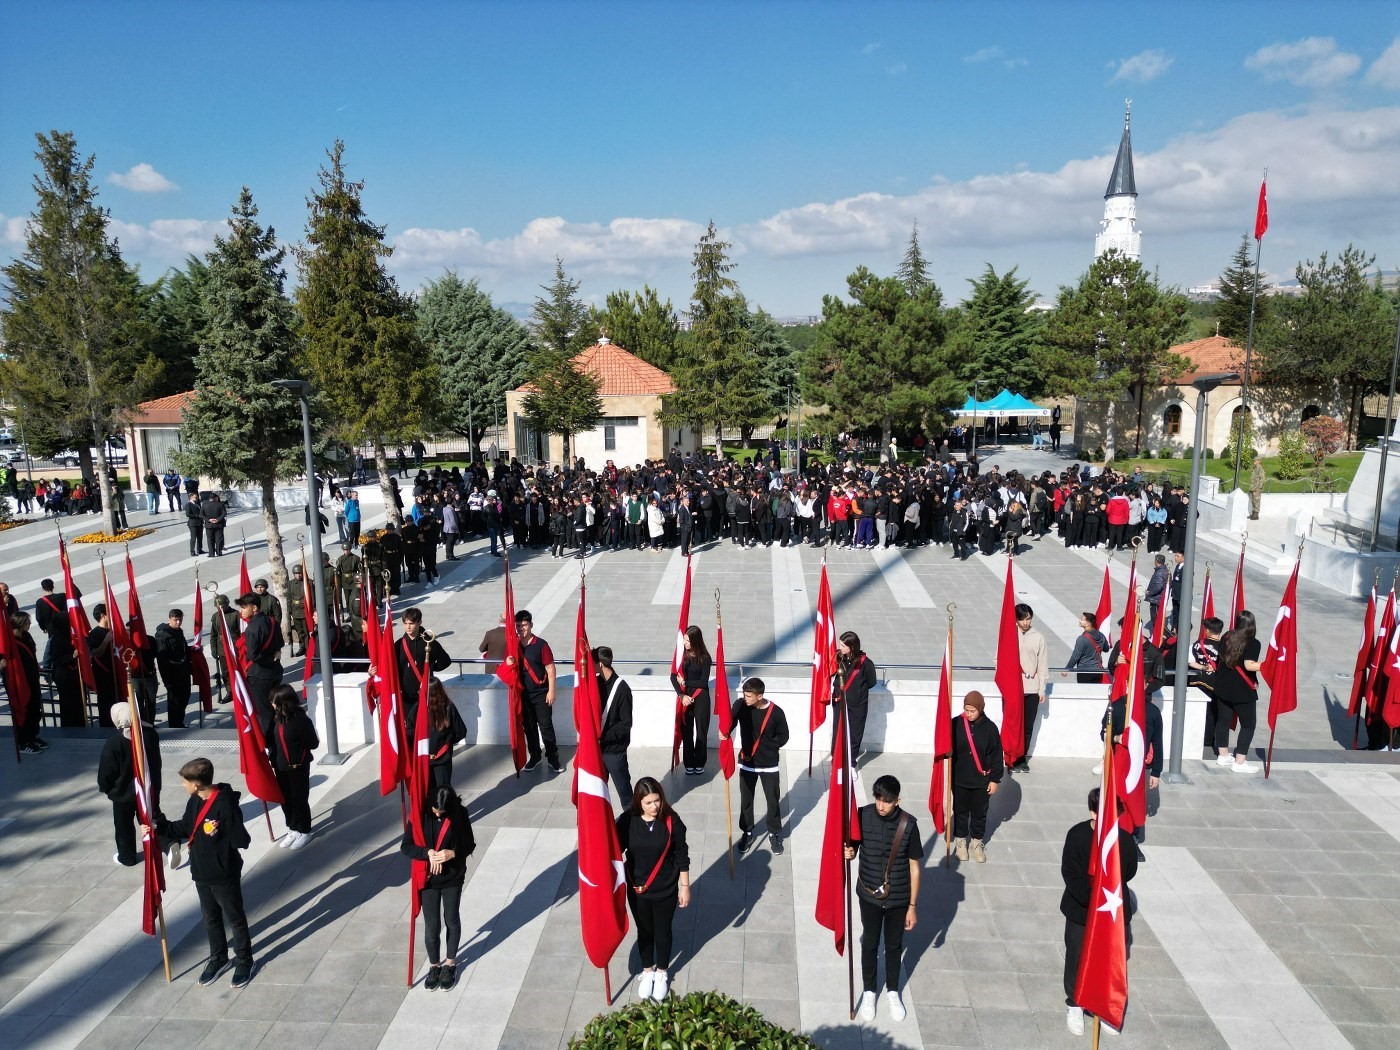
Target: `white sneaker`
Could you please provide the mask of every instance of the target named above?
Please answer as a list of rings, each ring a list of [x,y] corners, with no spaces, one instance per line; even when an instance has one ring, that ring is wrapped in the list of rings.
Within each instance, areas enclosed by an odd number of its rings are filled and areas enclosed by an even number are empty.
[[[1228,765],[1234,762],[1233,756],[1228,752],[1223,755],[1218,755],[1217,759],[1217,763],[1221,765]]]
[[[650,998],[654,986],[655,974],[655,970],[643,970],[639,976],[637,992],[640,999],[646,999]]]
[[[296,832],[292,833],[295,837],[288,848],[295,850],[301,849],[310,842],[312,836],[308,833]]]
[[[296,833],[288,829],[282,837],[278,839],[276,845],[280,848],[289,848],[294,840]]]
[[[867,1023],[873,1022],[876,1016],[876,993],[869,991],[864,991],[861,996],[857,1012],[857,1016],[860,1021]]]
[[[1096,775],[1101,775],[1103,771],[1103,763],[1100,762],[1091,768],[1091,774]]]
[[[1247,762],[1233,762],[1230,768],[1232,773],[1248,774],[1254,772],[1254,766],[1250,764]]]
[[[1121,1034],[1119,1029],[1115,1028],[1100,1018],[1100,1025],[1101,1033],[1107,1036],[1116,1037]]]
[[[1073,1035],[1078,1036],[1082,1036],[1084,1031],[1084,1016],[1082,1008],[1075,1006],[1068,1006],[1066,1013],[1066,1023],[1068,1031]]]
[[[655,1001],[660,1002],[665,999],[669,989],[669,977],[666,971],[656,970],[651,997]]]
[[[170,844],[168,851],[168,862],[171,869],[174,870],[180,868],[182,861],[182,852],[180,842],[176,841]]]
[[[887,1004],[892,1020],[896,1022],[901,1022],[906,1018],[907,1014],[899,993],[894,990],[887,990],[886,995]]]

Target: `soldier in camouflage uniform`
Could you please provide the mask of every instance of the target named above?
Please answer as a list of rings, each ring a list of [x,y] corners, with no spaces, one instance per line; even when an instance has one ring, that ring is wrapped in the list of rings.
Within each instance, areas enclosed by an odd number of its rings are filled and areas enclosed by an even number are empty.
[[[293,656],[303,655],[307,644],[308,636],[305,601],[304,579],[302,567],[299,562],[292,567],[292,575],[289,582],[288,605],[290,627],[289,636]]]
[[[346,614],[358,612],[364,567],[364,561],[354,551],[352,545],[346,541],[342,546],[342,553],[335,563],[334,572],[335,585],[339,591],[342,609]]]
[[[216,626],[211,631],[210,641],[222,687],[219,703],[228,703],[231,698],[229,683],[228,665],[223,650],[223,631]],[[217,594],[214,600],[216,616],[222,615],[228,623],[230,637],[236,641],[241,630],[237,610],[231,606],[229,598],[223,594]]]

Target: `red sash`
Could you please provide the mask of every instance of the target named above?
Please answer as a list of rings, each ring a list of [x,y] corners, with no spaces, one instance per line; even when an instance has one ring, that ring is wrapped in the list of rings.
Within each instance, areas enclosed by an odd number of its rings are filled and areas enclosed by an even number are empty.
[[[451,826],[450,818],[444,818],[443,824],[438,834],[435,844],[434,849],[440,851]]]
[[[970,754],[980,775],[984,777],[988,775],[980,760],[980,757],[977,752],[970,729],[970,723],[965,714],[960,717],[963,723]]]
[[[862,653],[859,661],[857,661],[847,679],[842,687],[842,696],[845,697],[856,676],[866,661],[866,655]]]
[[[746,756],[741,747],[740,754],[740,761],[751,760],[761,742],[762,736],[771,717],[775,705],[770,702],[767,713],[761,724],[750,751]]]
[[[187,845],[191,848],[196,835],[206,816],[219,794],[219,790],[216,787],[203,806],[193,826]]]
[[[672,843],[672,819],[669,814],[666,819],[667,841],[662,853],[647,879],[639,888],[633,883],[633,890],[639,895],[646,892],[657,876],[670,851]]]

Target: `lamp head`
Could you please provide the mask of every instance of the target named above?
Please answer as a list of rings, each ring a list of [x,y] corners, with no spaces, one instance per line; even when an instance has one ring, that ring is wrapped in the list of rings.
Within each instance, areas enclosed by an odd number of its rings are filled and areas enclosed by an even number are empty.
[[[309,397],[311,390],[311,385],[308,381],[296,379],[278,379],[272,381],[270,385],[275,388],[291,392],[301,397]]]
[[[1208,393],[1224,383],[1239,379],[1238,372],[1230,371],[1203,375],[1192,381],[1192,386],[1202,393]]]

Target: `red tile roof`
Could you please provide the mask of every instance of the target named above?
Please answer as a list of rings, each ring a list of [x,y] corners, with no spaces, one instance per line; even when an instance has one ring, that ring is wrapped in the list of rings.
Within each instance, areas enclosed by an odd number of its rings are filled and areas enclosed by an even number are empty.
[[[1188,384],[1200,375],[1233,371],[1243,373],[1244,349],[1223,336],[1217,335],[1173,346],[1170,352],[1188,359],[1192,366],[1176,379],[1178,383]],[[1238,378],[1222,385],[1240,385]]]
[[[184,414],[194,397],[194,391],[185,391],[179,393],[141,403],[132,414],[131,422],[136,424],[147,423],[179,423],[183,421]]]
[[[675,387],[668,373],[647,363],[619,346],[608,341],[601,341],[573,357],[573,364],[582,371],[598,376],[601,382],[600,396],[651,395],[662,395],[674,392]],[[516,389],[527,392],[534,388],[528,383]]]

